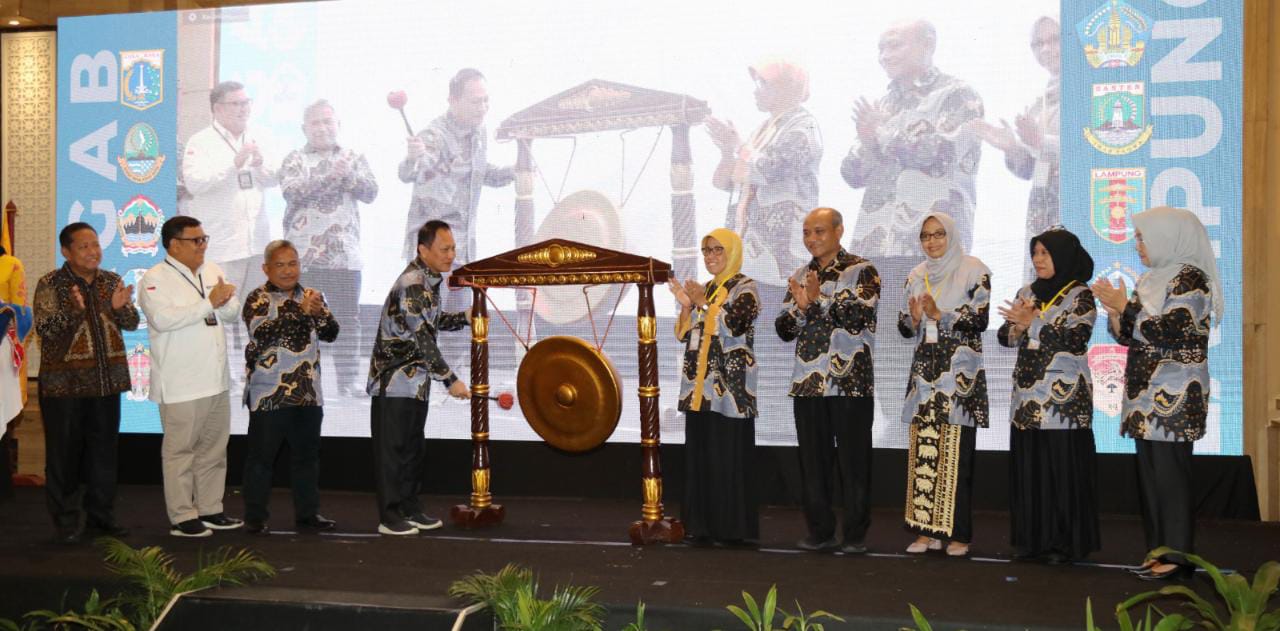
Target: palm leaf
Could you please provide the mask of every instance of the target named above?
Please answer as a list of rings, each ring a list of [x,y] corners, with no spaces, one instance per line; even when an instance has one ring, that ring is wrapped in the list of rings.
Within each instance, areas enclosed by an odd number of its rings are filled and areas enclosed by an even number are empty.
[[[734,605],[730,605],[726,608],[746,625],[750,629],[757,630],[758,626],[754,620],[743,610],[741,608]]]
[[[765,601],[762,610],[762,620],[764,631],[771,631],[773,622],[775,615],[777,596],[777,591],[776,584],[773,584],[766,595]]]
[[[919,609],[912,604],[909,604],[910,611],[913,619],[917,627],[918,631],[932,631],[932,627]]]

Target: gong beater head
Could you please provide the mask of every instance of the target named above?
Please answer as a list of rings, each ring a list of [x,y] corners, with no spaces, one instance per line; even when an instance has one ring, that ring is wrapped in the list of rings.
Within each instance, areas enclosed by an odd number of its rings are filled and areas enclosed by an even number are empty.
[[[622,401],[621,383],[615,367],[604,354],[580,338],[568,336],[553,336],[541,340],[529,349],[520,365],[517,376],[517,391],[521,409],[531,427],[548,443],[557,448],[571,452],[583,452],[597,447],[611,436],[620,417]]]

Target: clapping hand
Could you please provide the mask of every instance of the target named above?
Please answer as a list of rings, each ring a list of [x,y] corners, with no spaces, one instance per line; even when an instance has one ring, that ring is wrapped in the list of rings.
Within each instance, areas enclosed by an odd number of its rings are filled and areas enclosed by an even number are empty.
[[[111,305],[113,310],[117,310],[122,308],[131,301],[132,296],[133,286],[126,286],[124,282],[120,280],[113,291],[111,299]]]
[[[941,312],[932,294],[926,293],[920,297],[921,306],[923,313],[931,319],[937,321],[941,319]]]
[[[301,303],[302,312],[310,316],[317,316],[322,314],[324,310],[323,300],[320,292],[310,288],[306,288],[303,292],[303,299]]]
[[[69,292],[72,303],[77,311],[83,311],[86,307],[86,303],[78,285],[72,285]]]
[[[799,310],[803,311],[807,309],[810,302],[808,298],[807,291],[804,286],[793,277],[788,279],[788,285],[790,294]]]
[[[709,115],[705,120],[707,130],[713,141],[721,151],[723,156],[729,156],[734,155],[741,144],[741,139],[732,122],[725,122]]]
[[[909,311],[913,321],[913,325],[918,326],[923,317],[923,303],[920,296],[913,295],[909,297],[908,302]]]
[[[884,113],[879,108],[864,97],[860,97],[854,104],[852,118],[855,124],[858,136],[863,145],[874,149],[878,144],[878,131],[885,118]]]
[[[1120,277],[1118,287],[1114,286],[1105,278],[1100,278],[1089,287],[1099,301],[1109,313],[1113,315],[1118,314],[1124,310],[1127,299],[1126,286],[1124,280]]]
[[[682,285],[674,278],[669,278],[668,283],[668,287],[671,292],[677,301],[684,309],[688,309],[692,308],[692,301]]]
[[[1034,305],[1029,301],[1025,299],[1017,299],[1010,301],[1006,301],[1004,306],[998,307],[998,312],[1002,316],[1009,322],[1021,329],[1027,329],[1030,325],[1034,317],[1035,311]]]
[[[1007,120],[1001,119],[999,128],[981,119],[973,119],[966,124],[981,139],[996,148],[1006,153],[1013,149],[1017,143],[1014,131]]]
[[[809,270],[805,278],[805,282],[804,286],[807,304],[815,301],[819,298],[821,283],[818,277],[817,272],[813,270]]]
[[[694,307],[701,308],[707,305],[705,294],[706,289],[703,285],[692,279],[685,281],[683,289]]]
[[[214,308],[218,308],[226,304],[235,293],[236,287],[231,284],[225,283],[224,279],[220,276],[216,285],[209,291],[209,298],[210,302]]]
[[[1043,141],[1043,131],[1038,121],[1034,118],[1025,114],[1020,114],[1015,118],[1015,122],[1018,137],[1025,145],[1035,150],[1039,150]]]

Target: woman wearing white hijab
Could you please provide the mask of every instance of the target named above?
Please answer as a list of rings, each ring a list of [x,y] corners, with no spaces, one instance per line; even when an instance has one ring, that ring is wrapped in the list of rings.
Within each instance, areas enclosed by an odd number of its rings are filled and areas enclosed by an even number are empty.
[[[1141,276],[1132,295],[1126,298],[1123,280],[1118,288],[1101,279],[1091,287],[1107,311],[1112,334],[1119,343],[1128,346],[1125,394],[1122,405],[1122,434],[1135,439],[1146,545],[1151,549],[1165,545],[1181,552],[1192,552],[1194,540],[1194,518],[1191,491],[1191,463],[1194,441],[1204,436],[1210,393],[1208,346],[1211,322],[1221,320],[1224,303],[1216,260],[1204,226],[1191,211],[1160,206],[1134,216],[1136,248],[1148,271]],[[1180,554],[1147,560],[1136,572],[1147,579],[1185,578],[1193,569]]]
[[[967,556],[972,534],[972,484],[976,429],[988,426],[988,402],[981,336],[989,324],[990,271],[982,261],[965,253],[957,235],[955,221],[948,215],[934,211],[925,217],[919,238],[927,260],[911,271],[904,290],[907,302],[899,313],[898,332],[916,342],[902,420],[910,425],[907,494],[904,518],[906,528],[919,536],[906,550],[914,555],[941,548],[941,538],[949,539],[948,556]]]

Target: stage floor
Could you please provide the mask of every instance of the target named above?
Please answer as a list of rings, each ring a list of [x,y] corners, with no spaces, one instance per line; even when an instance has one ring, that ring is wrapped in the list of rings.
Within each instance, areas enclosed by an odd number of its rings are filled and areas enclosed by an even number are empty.
[[[743,589],[759,597],[777,583],[781,605],[797,598],[806,610],[823,609],[878,624],[830,628],[895,628],[891,621],[908,621],[911,602],[942,628],[1083,628],[1085,599],[1093,599],[1096,621],[1113,629],[1112,607],[1130,595],[1161,586],[1130,577],[1120,566],[1137,562],[1144,553],[1139,519],[1125,516],[1103,517],[1103,549],[1086,564],[1064,567],[1009,561],[1007,513],[977,512],[971,559],[951,559],[936,553],[914,558],[901,553],[911,537],[902,530],[899,511],[877,510],[868,539],[871,554],[856,557],[799,552],[792,544],[804,534],[801,512],[796,507],[769,507],[762,511],[760,550],[694,549],[682,546],[630,546],[626,527],[639,516],[639,502],[551,498],[501,498],[507,509],[507,523],[490,530],[462,531],[451,526],[416,537],[377,536],[373,494],[325,492],[321,513],[338,521],[337,531],[322,535],[292,533],[292,503],[286,490],[276,489],[272,501],[273,525],[281,529],[264,538],[233,531],[198,540],[168,536],[161,489],[156,486],[122,486],[116,509],[121,523],[133,531],[126,541],[136,547],[156,544],[177,556],[180,566],[190,568],[198,551],[225,545],[254,548],[280,572],[270,586],[389,595],[442,595],[452,581],[477,570],[495,571],[510,561],[536,569],[546,590],[556,584],[595,585],[601,590],[598,600],[614,609],[632,610],[639,599],[652,606],[718,609],[740,602]],[[15,499],[0,506],[0,617],[13,617],[28,609],[57,607],[59,602],[30,602],[43,592],[69,590],[68,605],[84,602],[75,595],[87,586],[111,583],[97,550],[89,544],[68,547],[53,544],[42,489],[19,488]],[[1220,566],[1250,574],[1265,560],[1280,560],[1280,524],[1229,521],[1201,522],[1198,527],[1198,552]],[[426,512],[446,518],[449,506],[463,498],[425,497]],[[242,515],[239,493],[227,496],[228,513]],[[1201,592],[1212,589],[1202,576],[1193,582]],[[670,503],[669,514],[678,515],[678,504]]]

